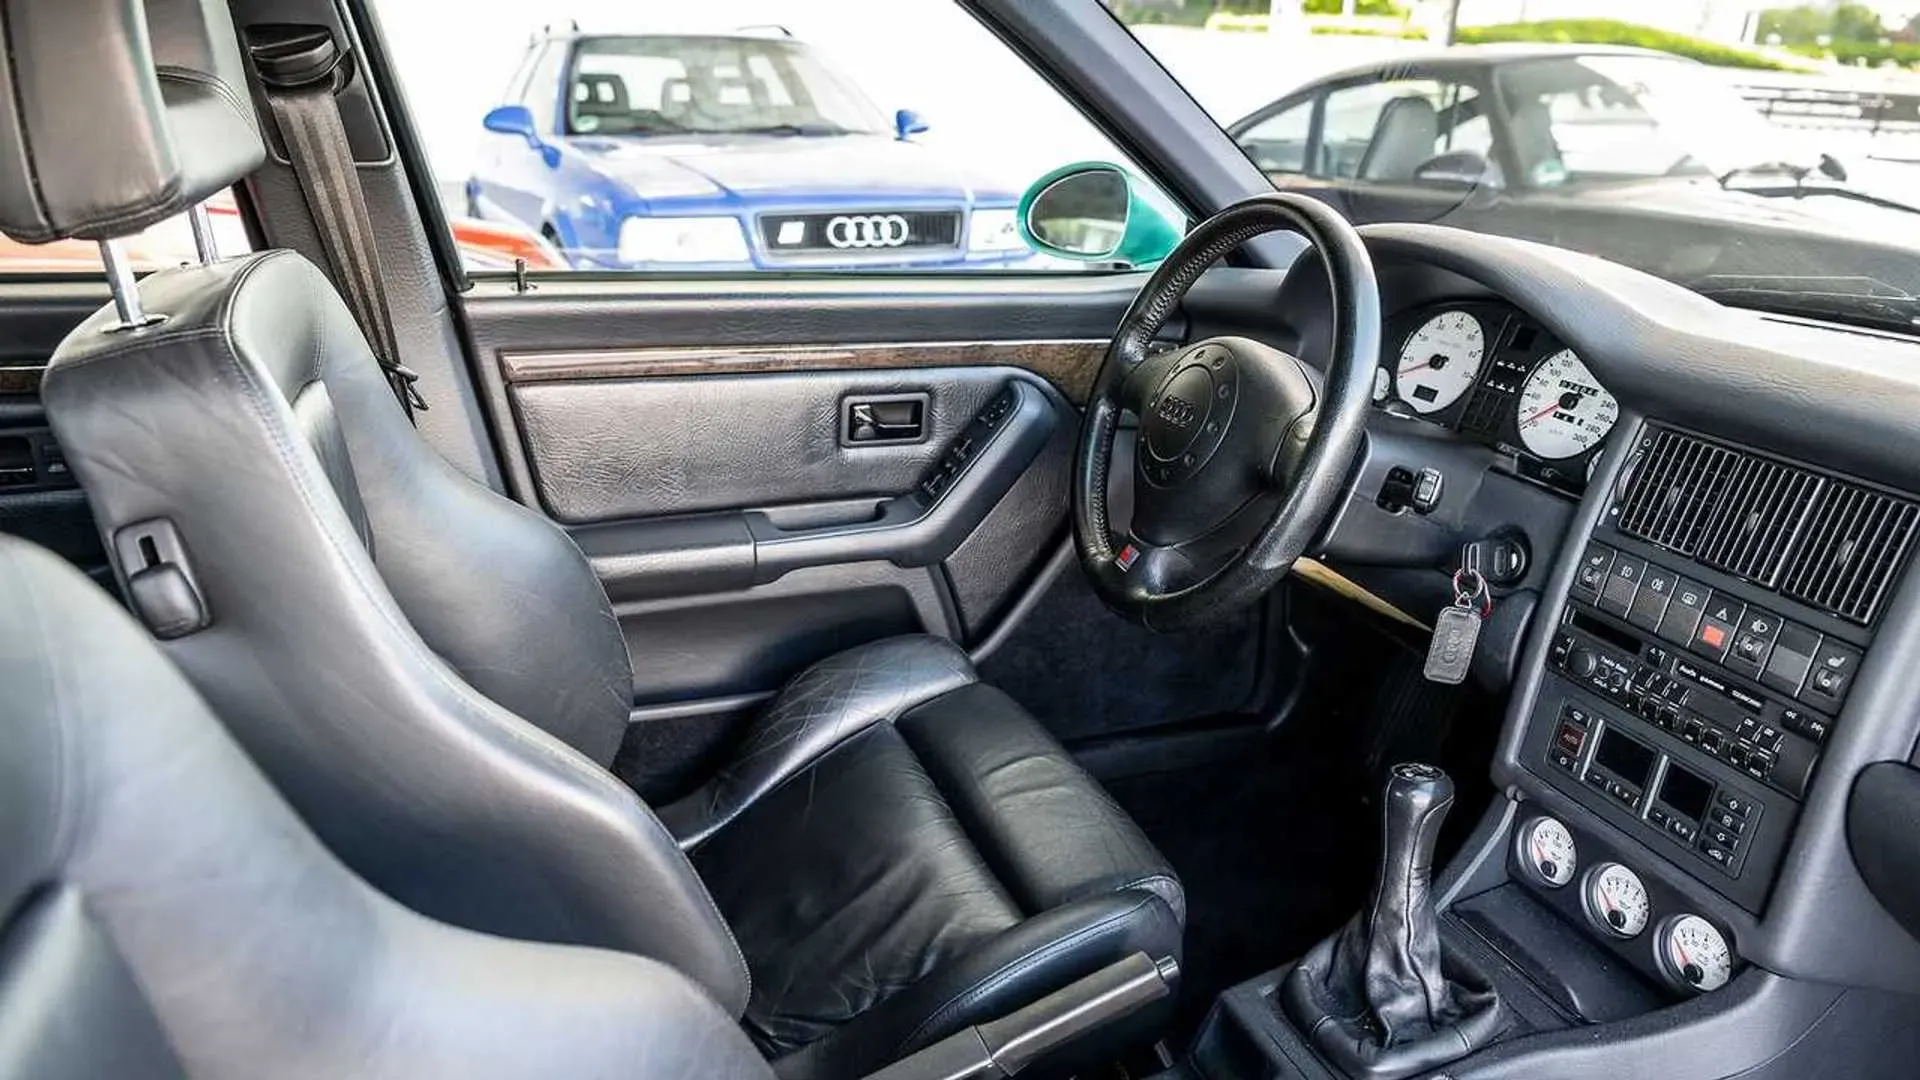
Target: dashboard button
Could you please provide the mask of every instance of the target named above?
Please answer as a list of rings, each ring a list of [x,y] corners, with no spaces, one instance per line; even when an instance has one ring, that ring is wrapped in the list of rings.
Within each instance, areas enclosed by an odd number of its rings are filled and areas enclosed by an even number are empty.
[[[1717,662],[1726,657],[1744,613],[1744,606],[1731,598],[1714,595],[1709,599],[1690,646],[1694,651]]]
[[[1753,800],[1737,792],[1723,789],[1716,794],[1715,804],[1744,818],[1750,816],[1754,808]]]
[[[1631,608],[1642,579],[1647,569],[1646,561],[1621,553],[1617,553],[1603,585],[1597,606],[1602,610],[1617,616],[1625,617]]]
[[[1743,832],[1746,825],[1746,818],[1723,807],[1719,807],[1712,810],[1709,815],[1709,823],[1717,828],[1736,834]]]
[[[1710,595],[1706,587],[1685,578],[1678,578],[1672,591],[1668,605],[1655,631],[1663,639],[1684,646],[1691,645]]]
[[[1581,564],[1576,574],[1572,590],[1575,596],[1590,603],[1596,602],[1614,560],[1615,552],[1604,544],[1590,541],[1583,556]]]
[[[1762,609],[1748,607],[1736,628],[1733,642],[1725,661],[1728,668],[1748,678],[1758,680],[1767,663],[1783,621],[1779,617]]]
[[[1733,862],[1733,852],[1713,843],[1709,837],[1702,836],[1699,843],[1699,850],[1711,861],[1723,868],[1730,869]]]
[[[1800,695],[1800,699],[1824,705],[1836,706],[1844,700],[1859,663],[1860,653],[1831,639],[1822,642],[1815,652],[1810,674]]]
[[[1657,566],[1648,564],[1640,583],[1639,589],[1632,601],[1626,617],[1630,624],[1651,631],[1657,630],[1668,606],[1670,598],[1678,581],[1678,575]]]
[[[1791,695],[1797,695],[1801,690],[1822,642],[1821,635],[1805,627],[1789,622],[1780,627],[1772,653],[1766,663],[1760,682],[1773,689]]]

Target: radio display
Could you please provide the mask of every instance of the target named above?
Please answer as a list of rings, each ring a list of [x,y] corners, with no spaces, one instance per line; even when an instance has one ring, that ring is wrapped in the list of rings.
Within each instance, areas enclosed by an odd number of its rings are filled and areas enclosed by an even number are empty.
[[[1639,742],[1610,729],[1604,731],[1593,761],[1622,781],[1644,789],[1650,777],[1656,758],[1655,752]]]
[[[1702,821],[1708,809],[1713,786],[1712,782],[1670,761],[1657,798],[1680,816]]]

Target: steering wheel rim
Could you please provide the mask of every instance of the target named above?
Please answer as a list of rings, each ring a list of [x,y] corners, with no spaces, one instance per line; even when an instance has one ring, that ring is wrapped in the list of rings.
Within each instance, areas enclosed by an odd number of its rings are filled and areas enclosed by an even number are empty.
[[[1328,205],[1304,195],[1277,192],[1250,197],[1221,211],[1189,232],[1136,296],[1112,338],[1084,411],[1073,472],[1073,524],[1077,554],[1097,594],[1111,609],[1143,626],[1167,632],[1212,622],[1257,600],[1284,577],[1337,509],[1363,440],[1381,337],[1379,294],[1371,260],[1355,228]],[[1279,229],[1302,234],[1327,275],[1332,313],[1331,360],[1324,378],[1292,356],[1244,338],[1212,338],[1150,358],[1151,343],[1202,272],[1250,239]],[[1107,497],[1113,447],[1121,416],[1129,410],[1143,417],[1135,464],[1135,491],[1178,500],[1181,488],[1231,488],[1249,464],[1235,459],[1273,439],[1271,458],[1252,466],[1266,470],[1267,490],[1254,493],[1211,532],[1177,544],[1145,544],[1132,532],[1115,540]],[[1192,437],[1204,453],[1163,458],[1162,432],[1176,431],[1183,440],[1188,423],[1199,429]],[[1191,566],[1194,553],[1238,539],[1248,535],[1215,571]],[[1207,387],[1216,398],[1211,412],[1186,400],[1194,387]],[[1259,409],[1274,402],[1298,412],[1290,418],[1263,414]],[[1210,501],[1224,507],[1233,496],[1214,491]]]

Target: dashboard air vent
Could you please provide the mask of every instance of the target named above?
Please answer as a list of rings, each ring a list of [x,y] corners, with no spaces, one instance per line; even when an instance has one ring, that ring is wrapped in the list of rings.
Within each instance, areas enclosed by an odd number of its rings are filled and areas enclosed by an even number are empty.
[[[1816,506],[1805,532],[1807,538],[1787,575],[1783,590],[1787,595],[1864,625],[1873,621],[1910,552],[1920,511],[1913,503],[1851,484],[1831,482]]]
[[[1821,476],[1767,459],[1741,455],[1731,477],[1717,499],[1695,556],[1700,561],[1769,588],[1776,588],[1800,523],[1827,481]]]
[[[1694,555],[1717,502],[1745,456],[1734,451],[1669,430],[1660,430],[1636,471],[1616,525],[1622,532],[1690,556]]]

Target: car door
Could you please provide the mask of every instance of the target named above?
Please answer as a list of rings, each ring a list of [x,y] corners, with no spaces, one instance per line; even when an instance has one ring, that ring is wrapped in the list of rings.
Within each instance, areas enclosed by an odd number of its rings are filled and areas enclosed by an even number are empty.
[[[421,427],[451,458],[572,532],[613,598],[634,666],[634,730],[625,775],[649,795],[668,792],[723,740],[733,721],[819,658],[889,634],[928,633],[955,640],[1068,741],[1245,709],[1262,689],[1258,615],[1185,639],[1161,639],[1105,613],[1069,567],[1068,484],[1079,412],[1112,333],[1146,273],[1031,257],[1015,236],[959,204],[940,272],[893,270],[899,255],[853,252],[831,270],[572,272],[516,277],[445,266],[466,369],[450,383],[426,371],[434,402]],[[962,192],[1017,191],[1065,161],[1126,158],[1065,97],[953,0],[915,0],[875,20],[850,20],[837,4],[808,5],[781,28],[728,32],[790,34],[834,54],[833,71],[768,108],[849,95],[845,79],[881,105],[877,151],[849,161],[843,185],[815,160],[792,190],[808,211],[859,217],[899,212],[878,169],[912,167]],[[476,116],[491,103],[454,79],[433,39],[388,37],[385,77],[413,103],[435,94],[432,115],[449,114],[444,96],[467,92]],[[911,153],[877,153],[896,138],[887,119],[908,106],[933,119]],[[763,162],[812,151],[813,141],[770,134],[749,145]],[[935,55],[858,47],[911,34],[944,42]],[[718,141],[693,160],[718,175],[730,150]],[[441,132],[420,131],[424,161],[442,161]],[[755,244],[761,232],[743,210],[739,228]],[[260,4],[259,19],[285,17]]]

